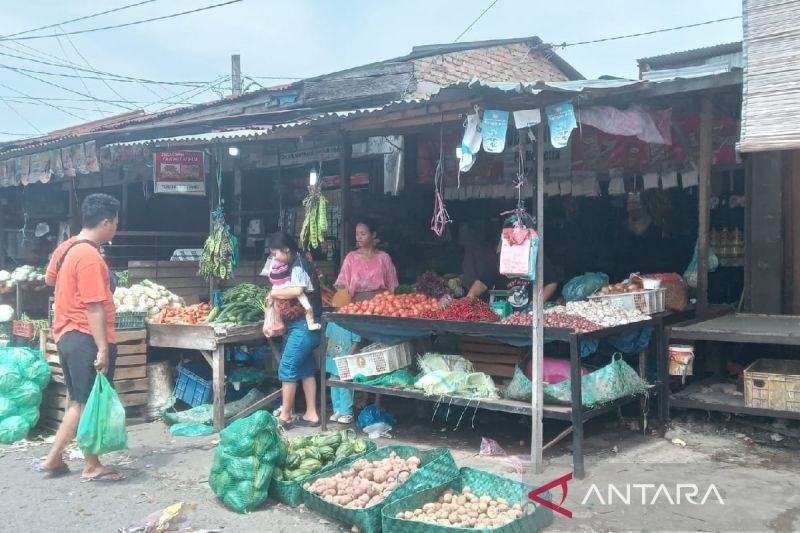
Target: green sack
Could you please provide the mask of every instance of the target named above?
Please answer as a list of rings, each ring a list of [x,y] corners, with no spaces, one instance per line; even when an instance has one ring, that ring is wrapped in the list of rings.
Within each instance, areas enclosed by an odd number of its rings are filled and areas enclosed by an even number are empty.
[[[258,411],[248,417],[235,421],[220,432],[220,444],[216,451],[208,480],[210,487],[219,499],[228,507],[235,511],[242,513],[254,510],[266,500],[272,479],[273,469],[285,461],[288,445],[277,419],[266,411]]]
[[[522,401],[530,401],[532,397],[532,383],[518,366],[515,366],[514,376],[504,392],[504,398]]]
[[[400,369],[390,373],[373,378],[368,378],[360,374],[354,376],[353,381],[356,383],[360,383],[375,386],[379,386],[401,388],[408,388],[412,387],[417,379],[406,369]]]
[[[582,405],[591,406],[608,403],[620,398],[636,394],[643,394],[647,392],[648,384],[640,377],[636,371],[619,356],[615,356],[611,363],[600,369],[583,376],[581,384]],[[543,391],[546,399],[571,403],[571,379],[555,384],[544,384]]]
[[[195,436],[207,436],[213,434],[213,428],[208,425],[200,423],[177,423],[170,426],[170,434],[174,436],[192,437]]]
[[[0,443],[10,444],[22,439],[26,436],[31,427],[31,426],[28,420],[21,416],[11,416],[0,421]]]
[[[77,431],[77,443],[83,453],[89,455],[101,455],[114,451],[127,449],[126,417],[124,408],[117,394],[104,373],[97,373],[96,379],[82,414]]]

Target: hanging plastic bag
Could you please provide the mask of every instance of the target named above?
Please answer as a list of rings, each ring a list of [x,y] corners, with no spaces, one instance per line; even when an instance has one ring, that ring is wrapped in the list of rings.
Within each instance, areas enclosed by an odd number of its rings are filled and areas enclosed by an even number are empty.
[[[698,244],[696,243],[692,259],[683,276],[688,286],[693,288],[697,287],[698,252]],[[715,272],[719,266],[719,260],[714,252],[713,248],[709,247],[708,252],[708,273]]]
[[[285,332],[285,325],[283,320],[274,300],[270,300],[266,311],[263,329],[265,336],[270,337],[277,337],[283,335]]]
[[[119,450],[127,449],[126,417],[124,408],[117,394],[105,375],[101,373],[97,373],[96,379],[81,417],[77,432],[77,443],[82,452],[86,455],[100,455]]]
[[[643,394],[647,392],[648,383],[640,377],[636,371],[619,356],[615,356],[612,362],[602,368],[581,377],[581,387],[582,405],[591,406],[609,403],[617,399],[636,394]],[[543,391],[546,398],[561,402],[571,402],[571,381],[569,379],[554,385],[544,384]]]
[[[534,279],[535,275],[536,256],[538,252],[538,236],[534,230],[518,225],[512,228],[503,228],[500,261],[500,273],[507,276]]]

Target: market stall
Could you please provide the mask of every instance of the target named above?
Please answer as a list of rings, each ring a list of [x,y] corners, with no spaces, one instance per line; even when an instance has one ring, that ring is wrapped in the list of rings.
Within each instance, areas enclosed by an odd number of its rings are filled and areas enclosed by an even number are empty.
[[[544,341],[566,343],[569,347],[571,403],[544,403],[542,414],[544,418],[564,421],[572,423],[573,445],[573,460],[575,475],[581,479],[584,475],[583,450],[583,424],[591,419],[616,410],[621,406],[638,400],[640,396],[630,395],[601,405],[587,406],[583,403],[581,381],[581,347],[586,342],[616,336],[649,327],[654,329],[650,352],[642,350],[639,355],[639,372],[642,377],[646,375],[648,356],[654,356],[658,364],[659,386],[665,383],[666,365],[660,351],[662,331],[662,316],[658,315],[645,320],[620,326],[604,328],[589,332],[577,332],[573,329],[549,327],[544,328]],[[403,318],[333,313],[326,315],[326,322],[338,325],[367,339],[401,340],[451,334],[490,338],[505,344],[527,346],[531,344],[530,327],[493,323],[481,323],[411,318]],[[370,393],[443,403],[522,415],[532,417],[532,407],[530,402],[496,398],[486,398],[463,396],[431,396],[418,389],[377,386],[340,379],[329,379],[322,373],[322,390],[324,395],[329,387],[340,387]],[[326,423],[326,404],[322,402],[323,429]],[[654,384],[648,394],[654,395],[659,392]]]

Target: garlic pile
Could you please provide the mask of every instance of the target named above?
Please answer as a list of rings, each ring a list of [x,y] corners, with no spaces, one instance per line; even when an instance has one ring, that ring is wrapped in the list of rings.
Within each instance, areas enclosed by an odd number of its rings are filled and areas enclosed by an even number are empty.
[[[450,489],[446,490],[436,502],[428,503],[421,508],[413,511],[399,512],[395,518],[431,524],[462,528],[490,529],[503,526],[523,516],[522,506],[518,504],[511,504],[502,498],[494,499],[488,496],[478,496],[472,493],[471,487],[464,487],[461,494],[455,493]]]
[[[566,306],[555,307],[544,312],[563,313],[582,317],[604,328],[619,326],[640,321],[649,320],[650,317],[636,310],[625,309],[608,302],[600,300],[591,300],[589,301],[583,301],[567,302]]]

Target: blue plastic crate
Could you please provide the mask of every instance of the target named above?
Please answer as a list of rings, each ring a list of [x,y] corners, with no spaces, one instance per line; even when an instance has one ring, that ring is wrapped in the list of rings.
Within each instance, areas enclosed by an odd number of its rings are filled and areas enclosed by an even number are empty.
[[[202,378],[193,372],[181,366],[174,390],[173,395],[179,399],[194,407],[204,404],[210,403],[212,396],[212,387],[211,382]]]

